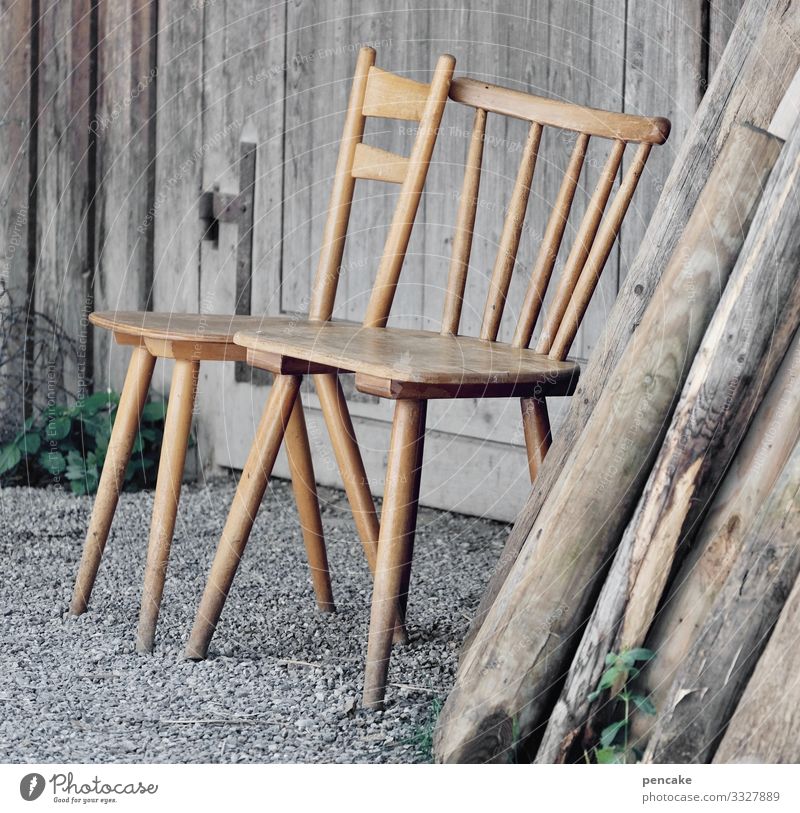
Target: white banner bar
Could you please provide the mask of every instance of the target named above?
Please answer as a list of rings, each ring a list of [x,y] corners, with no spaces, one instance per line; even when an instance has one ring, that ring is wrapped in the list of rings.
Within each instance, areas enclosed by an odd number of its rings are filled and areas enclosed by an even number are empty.
[[[548,810],[583,810],[589,813],[644,811],[800,811],[800,770],[799,766],[749,765],[693,766],[502,766],[236,765],[101,765],[0,765],[0,811],[32,811],[70,808],[157,811],[271,811],[318,810],[327,813],[414,813],[432,811],[481,811],[485,813]]]

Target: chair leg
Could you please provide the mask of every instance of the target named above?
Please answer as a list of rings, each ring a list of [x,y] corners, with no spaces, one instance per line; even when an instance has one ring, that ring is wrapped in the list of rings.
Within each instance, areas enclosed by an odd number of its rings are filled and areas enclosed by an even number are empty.
[[[151,652],[163,593],[171,544],[173,538],[188,445],[200,362],[178,358],[173,372],[159,464],[151,523],[141,605],[136,640],[136,651],[141,652]]]
[[[530,397],[521,399],[523,429],[527,452],[531,482],[535,481],[537,475],[545,456],[550,448],[552,438],[548,411],[545,398]]]
[[[313,464],[301,399],[297,396],[285,435],[286,450],[291,474],[292,484],[299,515],[318,608],[324,612],[335,612],[335,608],[321,518]]]
[[[315,374],[313,379],[346,493],[370,570],[374,575],[377,559],[379,524],[375,507],[345,396],[338,376],[331,374]],[[394,634],[394,643],[406,643],[408,639],[403,612],[398,612],[398,618]]]
[[[140,416],[147,397],[156,359],[141,345],[133,350],[115,419],[93,509],[69,611],[75,616],[86,611],[118,501],[133,443],[138,431]]]
[[[413,483],[414,487],[406,517],[407,527],[407,539],[405,543],[407,554],[407,559],[402,571],[399,598],[399,609],[402,619],[406,618],[408,600],[410,589],[411,572],[415,539],[416,533],[420,486],[423,461],[425,419],[423,415],[422,420],[422,431],[419,436],[414,454],[413,471],[418,472]],[[395,630],[395,643],[398,634]]]
[[[264,495],[299,389],[301,380],[299,376],[277,375],[237,488],[216,553],[186,649],[186,657],[190,659],[204,659],[252,528],[255,517]]]
[[[333,374],[315,374],[313,379],[346,493],[370,569],[374,572],[377,559],[379,524],[374,503],[346,401],[338,376]]]
[[[379,709],[383,704],[393,633],[404,572],[410,560],[420,476],[421,472],[418,463],[422,457],[427,402],[413,400],[399,400],[396,405],[387,467],[385,495],[381,521],[377,563],[373,593],[364,689],[364,706]]]

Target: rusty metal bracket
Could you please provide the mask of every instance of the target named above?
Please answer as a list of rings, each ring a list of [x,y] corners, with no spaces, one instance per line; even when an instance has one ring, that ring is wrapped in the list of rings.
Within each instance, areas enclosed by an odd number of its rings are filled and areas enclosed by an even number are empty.
[[[203,239],[219,243],[219,224],[234,224],[238,226],[238,235],[236,257],[236,283],[235,314],[240,315],[252,315],[252,263],[257,143],[241,140],[239,146],[239,194],[222,193],[218,186],[201,194],[199,202],[199,217],[206,225]],[[250,381],[254,383],[267,383],[270,379],[263,381],[260,373],[242,362],[237,362],[235,375],[236,381]]]

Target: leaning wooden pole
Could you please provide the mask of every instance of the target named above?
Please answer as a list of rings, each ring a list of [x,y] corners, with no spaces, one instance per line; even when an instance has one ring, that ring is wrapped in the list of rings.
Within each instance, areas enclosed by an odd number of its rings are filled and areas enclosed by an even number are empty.
[[[589,693],[596,687],[605,668],[604,659],[608,652],[620,652],[641,646],[653,620],[680,544],[689,544],[700,517],[723,476],[783,358],[800,321],[800,213],[800,131],[796,130],[785,146],[772,173],[747,240],[694,361],[666,437],[632,519],[626,529],[614,561],[570,669],[565,688],[548,725],[537,759],[544,761],[562,760],[584,724]]]
[[[800,581],[799,577],[782,611],[777,624],[729,723],[727,730],[713,759],[714,763],[727,763],[740,762],[770,764],[800,762],[800,635]],[[800,503],[800,490],[794,497]],[[795,532],[800,535],[800,528]]]
[[[724,585],[698,638],[692,647],[671,688],[666,707],[660,714],[644,758],[645,762],[708,762],[713,756],[721,737],[798,576],[800,567],[800,447],[798,443],[747,536],[741,554]]]
[[[766,129],[800,63],[800,0],[746,0],[734,30],[668,178],[646,234],[610,314],[602,337],[582,376],[568,413],[541,467],[530,496],[515,525],[471,625],[464,650],[470,645],[531,531],[542,506],[641,319],[716,160],[736,123],[749,122]]]
[[[659,610],[645,641],[645,647],[656,653],[656,658],[647,664],[637,682],[642,692],[649,695],[656,709],[663,709],[673,679],[686,657],[741,550],[745,535],[771,490],[800,435],[800,329],[786,354],[779,370],[725,476],[693,544],[675,577],[667,599]],[[643,746],[655,721],[653,717],[645,714],[634,714],[629,739],[633,745]]]
[[[538,516],[529,537],[474,642],[462,658],[454,690],[443,709],[436,737],[436,756],[443,761],[483,761],[510,757],[512,731],[524,737],[545,719],[550,690],[568,664],[608,560],[633,509],[669,421],[675,401],[738,254],[781,142],[754,128],[739,127],[730,141],[699,201],[639,327],[596,406],[565,467]]]

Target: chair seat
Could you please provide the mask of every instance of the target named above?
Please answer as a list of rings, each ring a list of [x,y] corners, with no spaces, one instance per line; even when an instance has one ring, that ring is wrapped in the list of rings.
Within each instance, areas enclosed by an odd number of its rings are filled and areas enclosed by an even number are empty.
[[[486,397],[570,394],[576,386],[579,373],[578,363],[556,361],[530,350],[464,336],[446,336],[434,332],[395,328],[367,328],[350,323],[318,322],[292,320],[282,324],[262,324],[257,330],[245,329],[236,333],[235,344],[248,348],[248,359],[252,364],[277,372],[303,372],[296,365],[290,368],[285,362],[298,359],[308,363],[308,372],[318,372],[323,368],[356,373],[356,386],[360,391],[391,398]]]
[[[139,311],[93,312],[89,317],[90,322],[99,327],[112,331],[119,344],[144,344],[150,353],[158,357],[179,358],[198,361],[205,360],[246,361],[246,350],[233,342],[236,331],[269,327],[275,330],[282,330],[296,318],[289,315],[267,317],[236,315],[165,313]]]
[[[199,341],[232,344],[235,332],[249,329],[256,330],[274,321],[283,325],[290,320],[290,316],[265,317],[251,316],[147,312],[143,311],[119,311],[115,312],[97,312],[90,314],[89,321],[97,326],[123,335],[171,341]]]

